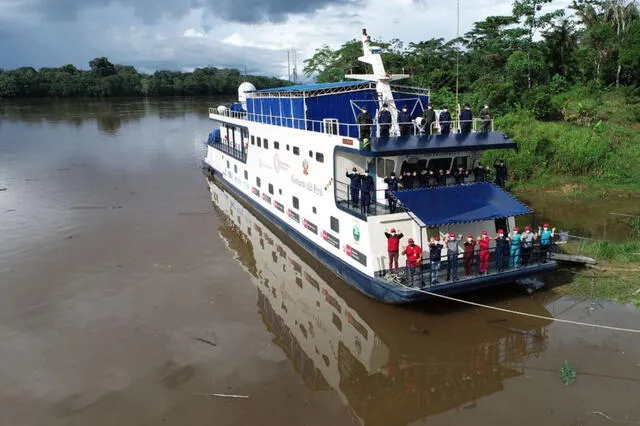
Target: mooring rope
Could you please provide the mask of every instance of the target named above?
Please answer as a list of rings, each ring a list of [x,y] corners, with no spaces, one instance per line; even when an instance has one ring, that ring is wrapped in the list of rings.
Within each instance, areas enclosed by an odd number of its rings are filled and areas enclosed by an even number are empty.
[[[432,296],[456,302],[470,305],[482,308],[503,312],[523,316],[540,319],[581,326],[591,327],[616,331],[635,333],[640,333],[640,330],[596,324],[582,322],[556,318],[528,313],[492,306],[466,300],[431,292],[426,290],[407,286],[398,282],[398,285],[410,290],[423,293]]]

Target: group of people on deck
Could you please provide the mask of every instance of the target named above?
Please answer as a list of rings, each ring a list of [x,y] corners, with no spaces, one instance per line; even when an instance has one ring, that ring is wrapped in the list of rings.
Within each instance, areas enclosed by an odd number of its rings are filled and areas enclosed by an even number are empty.
[[[439,271],[443,255],[442,251],[446,248],[447,281],[458,281],[458,264],[461,254],[464,268],[464,279],[472,278],[475,264],[479,275],[487,275],[489,271],[490,251],[491,242],[495,241],[495,272],[502,272],[506,267],[517,268],[528,266],[534,261],[533,256],[534,243],[538,241],[540,249],[539,261],[543,263],[547,262],[549,250],[555,235],[555,228],[549,228],[549,224],[545,223],[537,232],[533,232],[530,226],[526,225],[523,233],[519,233],[519,229],[516,225],[509,234],[505,235],[503,229],[498,229],[496,237],[490,237],[487,231],[482,231],[480,236],[474,239],[474,235],[470,233],[462,244],[463,234],[449,233],[442,242],[439,236],[433,237],[429,243],[428,249],[430,276],[430,285],[439,285]],[[408,238],[408,243],[400,253],[400,241],[404,236],[401,232],[392,228],[386,233],[389,261],[389,272],[394,273],[399,271],[398,259],[400,254],[406,256],[406,262],[409,286],[422,286],[422,263],[423,249],[415,243],[414,238]]]
[[[436,121],[436,112],[430,104],[423,112],[422,117],[413,117],[409,111],[407,106],[403,105],[397,116],[397,120],[400,136],[406,136],[411,135],[414,127],[414,119],[421,118],[416,121],[421,133],[429,135],[437,133],[435,124],[439,124],[440,134],[447,134],[451,133],[451,127],[453,123],[451,114],[446,106],[442,109]],[[363,106],[356,118],[360,134],[360,139],[367,145],[370,137],[372,128],[374,121],[366,106]],[[392,116],[387,103],[383,103],[382,108],[378,111],[379,137],[389,137],[392,124]],[[460,133],[471,133],[473,126],[473,114],[468,102],[461,111],[458,118],[459,127]],[[481,125],[480,130],[487,133],[491,127],[491,115],[487,104],[480,112]]]

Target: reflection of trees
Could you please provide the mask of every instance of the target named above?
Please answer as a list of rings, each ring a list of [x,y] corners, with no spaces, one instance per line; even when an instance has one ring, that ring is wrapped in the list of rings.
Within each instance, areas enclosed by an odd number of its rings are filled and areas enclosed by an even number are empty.
[[[91,121],[96,121],[99,130],[108,135],[115,135],[121,126],[127,123],[137,121],[147,116],[157,116],[161,119],[172,119],[183,117],[188,114],[194,114],[201,118],[208,118],[208,107],[234,100],[228,98],[211,98],[139,99],[66,99],[62,100],[40,99],[18,100],[3,100],[0,104],[0,120],[17,121],[32,123],[70,124],[77,127]]]

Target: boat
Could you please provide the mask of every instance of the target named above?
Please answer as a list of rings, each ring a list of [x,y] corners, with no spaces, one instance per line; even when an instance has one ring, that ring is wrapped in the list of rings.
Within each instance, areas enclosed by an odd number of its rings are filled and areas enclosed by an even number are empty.
[[[517,145],[503,133],[494,130],[493,120],[472,120],[466,123],[456,119],[425,126],[420,117],[430,104],[430,89],[394,84],[409,75],[387,73],[378,49],[371,45],[365,29],[362,42],[363,54],[359,60],[371,66],[372,74],[346,75],[348,81],[298,85],[258,90],[250,83],[242,83],[238,89],[238,102],[209,108],[209,116],[216,126],[208,136],[204,171],[226,186],[234,195],[292,236],[299,245],[333,271],[350,286],[379,301],[395,304],[415,302],[439,295],[448,295],[516,281],[530,289],[543,285],[539,278],[557,267],[557,262],[536,255],[527,266],[497,267],[494,260],[495,248],[491,249],[490,269],[481,275],[475,267],[472,274],[444,280],[445,262],[434,285],[430,277],[428,242],[435,237],[443,238],[450,234],[479,236],[483,230],[494,236],[499,228],[507,233],[514,229],[516,216],[530,215],[533,211],[497,184],[485,181],[450,184],[445,176],[442,186],[388,192],[385,180],[392,172],[399,176],[423,170],[472,170],[479,164],[481,152],[490,149],[514,149]],[[389,271],[386,232],[393,227],[404,234],[403,246],[411,237],[422,250],[418,283],[426,286],[424,291],[407,286],[407,266],[402,264],[399,271]],[[373,184],[370,205],[358,206],[351,195],[357,195],[348,178],[354,168]],[[377,121],[377,112],[385,105],[391,113],[391,124],[386,127]],[[366,107],[376,119],[369,125],[358,124],[358,116]],[[397,201],[397,208],[393,210],[387,197]],[[398,120],[410,114],[411,121]]]
[[[261,219],[255,209],[246,206],[216,182],[209,181],[212,202],[220,223],[218,232],[235,259],[242,265],[256,289],[257,310],[267,328],[274,336],[273,342],[283,351],[308,388],[314,391],[334,391],[360,424],[388,424],[407,425],[452,410],[484,404],[488,396],[504,391],[506,380],[524,376],[527,364],[547,350],[549,320],[516,316],[504,317],[441,307],[442,312],[433,311],[421,312],[378,303],[359,294],[335,278],[333,273],[316,259],[298,248],[296,242],[274,222]],[[519,302],[526,305],[526,311],[545,317],[551,316],[545,305],[551,301],[546,296],[534,298],[521,296]]]

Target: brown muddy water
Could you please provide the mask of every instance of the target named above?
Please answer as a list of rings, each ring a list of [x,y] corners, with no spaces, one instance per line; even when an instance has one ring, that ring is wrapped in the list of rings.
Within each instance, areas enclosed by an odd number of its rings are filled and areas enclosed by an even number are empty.
[[[350,290],[295,245],[201,174],[202,143],[211,128],[206,112],[211,100],[136,101],[0,103],[0,190],[0,229],[0,425],[415,425],[604,425],[640,422],[640,338],[635,335],[565,325],[438,302],[402,307],[381,305]],[[547,291],[529,295],[509,286],[467,297],[478,301],[542,315],[624,327],[639,327],[640,313],[631,307],[558,298]],[[576,370],[576,382],[565,387],[558,371],[565,360]],[[249,398],[214,397],[212,393],[241,395]]]

